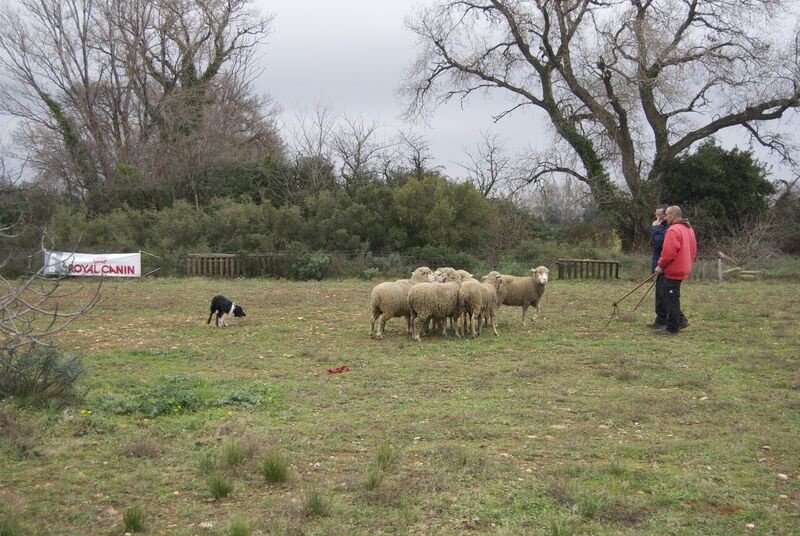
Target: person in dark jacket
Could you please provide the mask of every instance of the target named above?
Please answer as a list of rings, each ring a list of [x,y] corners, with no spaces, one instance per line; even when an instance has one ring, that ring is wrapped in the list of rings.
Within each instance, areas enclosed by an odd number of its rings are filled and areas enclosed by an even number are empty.
[[[651,271],[655,272],[658,261],[661,255],[664,239],[668,226],[665,215],[668,204],[661,204],[655,210],[655,219],[652,223],[651,232],[651,236],[653,248]],[[663,301],[664,275],[658,273],[655,288],[655,311],[656,317],[653,323],[648,325],[652,328],[657,329],[664,329],[666,326],[666,309]]]
[[[670,206],[665,211],[666,219],[669,224],[662,247],[662,251],[654,272],[664,275],[664,283],[663,298],[666,309],[667,317],[666,329],[662,333],[674,334],[689,325],[688,321],[681,309],[680,302],[680,290],[682,281],[688,278],[690,272],[697,253],[697,246],[695,234],[688,221],[682,218],[682,212],[679,206]]]

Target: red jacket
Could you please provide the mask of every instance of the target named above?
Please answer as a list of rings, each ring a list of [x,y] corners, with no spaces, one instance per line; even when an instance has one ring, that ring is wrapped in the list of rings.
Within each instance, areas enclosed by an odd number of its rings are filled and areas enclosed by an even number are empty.
[[[693,230],[687,220],[677,220],[674,224],[670,225],[666,232],[661,255],[657,264],[663,269],[665,277],[669,279],[682,280],[687,279],[696,256],[697,249],[696,238]]]

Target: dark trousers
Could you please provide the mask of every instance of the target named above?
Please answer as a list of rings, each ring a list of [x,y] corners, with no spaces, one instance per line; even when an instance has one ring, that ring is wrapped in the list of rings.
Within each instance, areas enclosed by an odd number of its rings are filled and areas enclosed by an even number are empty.
[[[656,279],[655,290],[655,310],[656,318],[654,322],[657,325],[665,326],[667,322],[667,312],[665,302],[665,292],[664,288],[665,284],[665,277],[663,273],[659,273]]]
[[[680,302],[680,289],[682,281],[664,278],[663,293],[663,301],[666,313],[666,330],[672,332],[677,332],[681,326],[688,322],[681,309]]]

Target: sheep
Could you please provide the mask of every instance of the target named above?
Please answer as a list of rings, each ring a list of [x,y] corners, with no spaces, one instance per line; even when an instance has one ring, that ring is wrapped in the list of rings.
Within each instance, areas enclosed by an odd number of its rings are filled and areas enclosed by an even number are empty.
[[[402,279],[392,282],[379,283],[373,290],[371,296],[371,308],[372,318],[370,332],[370,337],[383,338],[386,320],[396,317],[405,316],[407,323],[407,333],[412,334],[411,315],[407,299],[410,288],[417,283],[434,281],[433,271],[427,267],[418,267],[412,274],[410,279]],[[374,326],[379,319],[377,333]]]
[[[495,336],[499,336],[496,324],[496,311],[499,306],[498,295],[498,291],[505,286],[502,276],[497,271],[492,271],[483,278],[484,282],[480,284],[480,292],[481,298],[479,308],[477,312],[473,311],[473,326],[478,323],[478,335],[480,335],[480,330],[481,324],[480,320],[481,316],[486,320],[487,324],[491,325]]]
[[[473,320],[476,316],[473,313],[479,313],[481,309],[482,299],[480,288],[482,283],[472,278],[463,282],[459,290],[459,301],[461,316],[458,328],[465,337],[468,329],[473,337],[477,336]]]
[[[535,321],[538,316],[540,300],[544,292],[549,276],[549,270],[544,266],[540,266],[534,269],[530,269],[532,273],[531,277],[518,277],[507,275],[502,275],[504,289],[501,291],[502,301],[502,305],[522,306],[522,325],[525,326],[525,316],[527,308],[532,304],[536,309]]]
[[[439,270],[441,282],[427,283],[418,283],[412,286],[408,294],[408,304],[411,311],[412,321],[412,339],[419,342],[422,329],[429,319],[446,321],[447,318],[454,318],[459,312],[458,299],[458,291],[462,277],[454,269]],[[443,327],[443,335],[446,335],[446,322]]]

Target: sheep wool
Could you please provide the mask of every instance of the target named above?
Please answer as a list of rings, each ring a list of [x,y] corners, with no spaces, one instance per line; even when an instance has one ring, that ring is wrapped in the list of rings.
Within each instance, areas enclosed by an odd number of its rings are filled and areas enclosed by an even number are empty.
[[[544,266],[540,266],[531,270],[532,274],[530,277],[519,277],[508,275],[502,275],[503,284],[504,290],[500,291],[503,296],[502,305],[518,306],[522,306],[522,324],[525,325],[525,317],[528,307],[532,305],[536,310],[534,322],[538,316],[539,310],[539,304],[549,278],[549,270]]]
[[[458,298],[458,292],[461,282],[461,275],[451,269],[439,269],[439,282],[429,283],[419,283],[412,286],[408,294],[408,303],[411,311],[412,325],[412,340],[420,340],[422,328],[430,319],[443,321],[443,335],[446,335],[446,319],[451,318],[455,319],[459,313]]]
[[[433,271],[427,267],[418,267],[412,274],[410,279],[402,279],[392,282],[386,282],[378,284],[371,293],[371,321],[370,336],[379,339],[383,337],[386,321],[392,318],[402,316],[406,318],[407,332],[412,334],[411,313],[408,303],[408,294],[413,285],[424,282],[429,283],[434,281]],[[376,331],[376,321],[378,326]]]

